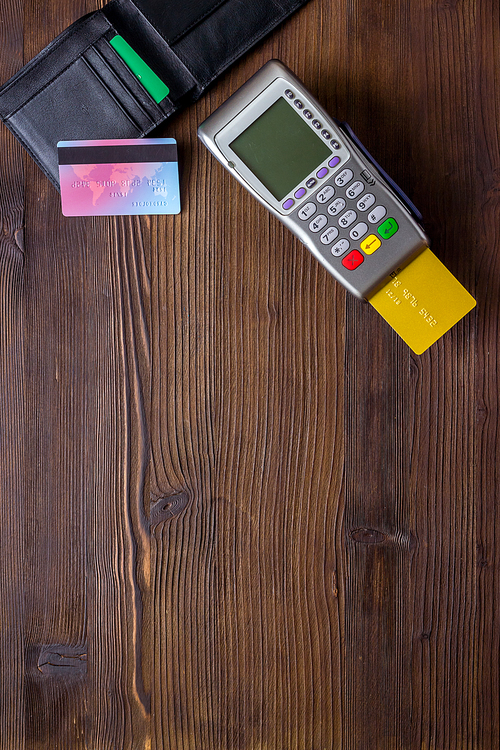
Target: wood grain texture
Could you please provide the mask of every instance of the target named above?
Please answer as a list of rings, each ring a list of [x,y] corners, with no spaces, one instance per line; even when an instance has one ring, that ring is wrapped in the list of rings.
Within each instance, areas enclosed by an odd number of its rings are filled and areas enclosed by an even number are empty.
[[[476,174],[478,207],[480,219],[478,231],[476,271],[478,290],[483,302],[478,311],[476,393],[475,490],[480,501],[476,506],[477,532],[476,536],[477,618],[476,654],[474,675],[477,681],[477,704],[475,711],[478,746],[490,747],[496,744],[500,735],[500,642],[498,620],[498,600],[500,559],[498,553],[498,503],[500,480],[498,472],[499,410],[499,363],[498,350],[500,310],[499,305],[500,296],[499,281],[500,268],[498,246],[500,238],[499,163],[500,154],[498,132],[500,101],[498,82],[499,73],[498,66],[492,65],[492,57],[500,40],[500,24],[497,9],[487,3],[478,8],[477,19],[482,32],[477,45],[478,62],[475,75],[478,98],[477,139],[479,145]],[[491,6],[496,21],[491,24],[488,12]]]
[[[498,469],[499,171],[499,80],[500,14],[493,0],[311,1],[231,69],[197,102],[160,128],[157,134],[178,138],[183,212],[178,216],[64,219],[58,194],[3,126],[0,133],[0,581],[0,750],[495,750],[500,746]],[[198,124],[272,56],[288,64],[332,114],[347,122],[421,210],[436,253],[479,300],[475,310],[421,357],[415,357],[372,308],[349,297],[303,247],[211,158],[195,137]],[[0,0],[0,70],[3,82],[74,19],[98,7],[98,2]]]

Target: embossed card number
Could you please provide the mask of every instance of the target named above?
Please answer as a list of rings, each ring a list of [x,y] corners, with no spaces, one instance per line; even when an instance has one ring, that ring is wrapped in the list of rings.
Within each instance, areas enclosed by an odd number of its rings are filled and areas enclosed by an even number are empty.
[[[395,330],[415,353],[421,354],[475,306],[475,301],[458,281],[428,248],[406,267],[393,273],[391,280],[368,300]]]

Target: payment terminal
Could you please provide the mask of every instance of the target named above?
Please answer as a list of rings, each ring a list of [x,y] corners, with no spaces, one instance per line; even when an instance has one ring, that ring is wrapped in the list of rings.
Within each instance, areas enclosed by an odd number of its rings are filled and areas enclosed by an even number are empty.
[[[281,63],[272,59],[198,127],[199,138],[219,161],[270,211],[288,227],[339,282],[358,298],[367,300],[393,328],[416,354],[421,354],[476,306],[475,300],[429,248],[418,210],[364,148],[347,124],[332,119],[297,78]]]
[[[204,122],[198,128],[199,137],[216,158],[265,206],[283,222],[333,275],[341,283],[358,298],[365,299],[386,281],[394,270],[405,265],[428,246],[428,240],[419,222],[422,217],[409,200],[376,163],[346,124],[342,124],[331,118],[299,80],[282,63],[272,60],[266,64]]]

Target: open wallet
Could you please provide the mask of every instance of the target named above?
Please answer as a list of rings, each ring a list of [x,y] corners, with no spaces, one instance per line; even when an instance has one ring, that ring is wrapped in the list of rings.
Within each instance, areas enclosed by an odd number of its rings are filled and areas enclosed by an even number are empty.
[[[64,31],[0,88],[0,117],[55,186],[59,190],[57,142],[65,140],[125,139],[143,137],[178,110],[197,99],[208,85],[236,60],[307,0],[172,0],[113,0],[101,9],[79,19]],[[146,65],[168,88],[168,95],[160,100],[151,95],[110,42],[119,36]]]

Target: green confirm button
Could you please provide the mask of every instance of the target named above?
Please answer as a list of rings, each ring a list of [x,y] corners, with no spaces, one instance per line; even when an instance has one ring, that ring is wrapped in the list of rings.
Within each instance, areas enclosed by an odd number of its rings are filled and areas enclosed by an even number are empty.
[[[379,234],[383,239],[387,239],[393,236],[398,230],[398,224],[394,218],[388,218],[379,226],[377,230]]]

